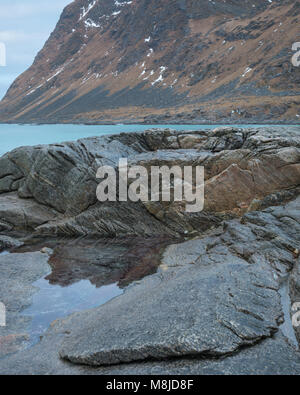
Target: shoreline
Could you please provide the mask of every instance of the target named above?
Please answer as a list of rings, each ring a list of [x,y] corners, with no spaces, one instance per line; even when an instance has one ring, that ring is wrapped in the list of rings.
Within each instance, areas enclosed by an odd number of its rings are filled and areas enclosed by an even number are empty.
[[[0,125],[31,125],[36,126],[41,125],[70,125],[97,126],[122,126],[137,125],[150,126],[171,125],[178,126],[182,125],[209,126],[238,126],[236,125],[255,126],[267,127],[270,126],[300,126],[300,121],[295,122],[291,121],[278,121],[274,122],[266,121],[256,121],[250,122],[246,120],[240,120],[236,122],[228,122],[224,121],[219,122],[199,121],[194,121],[192,122],[187,120],[180,122],[164,121],[155,123],[147,122],[132,121],[104,122],[91,122],[87,121],[77,122],[15,122],[4,122],[0,121]]]

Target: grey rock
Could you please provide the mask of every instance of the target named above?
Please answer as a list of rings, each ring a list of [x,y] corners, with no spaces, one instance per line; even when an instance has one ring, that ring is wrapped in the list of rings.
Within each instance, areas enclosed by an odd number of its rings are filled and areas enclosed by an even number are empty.
[[[300,182],[300,157],[299,134],[292,128],[283,128],[282,132],[275,128],[249,129],[245,130],[221,128],[213,132],[204,130],[186,132],[167,129],[90,138],[66,143],[32,147],[22,147],[7,154],[0,158],[0,193],[6,206],[7,193],[17,193],[20,199],[14,208],[10,205],[9,211],[4,210],[0,212],[0,229],[25,229],[29,227],[43,234],[59,234],[71,236],[97,234],[103,236],[117,236],[127,234],[147,236],[161,234],[177,235],[189,233],[202,232],[219,225],[223,215],[241,215],[260,206],[265,208],[274,204],[274,200],[279,204],[285,199],[294,198],[288,191],[296,189]],[[98,168],[103,165],[110,165],[116,167],[121,156],[128,158],[130,164],[139,164],[149,168],[154,165],[178,165],[182,167],[189,165],[201,165],[205,167],[207,183],[205,212],[194,215],[185,212],[185,205],[140,203],[133,204],[110,204],[98,202],[96,198],[97,179],[96,174]],[[33,218],[22,218],[19,207],[26,206],[25,198],[38,205]],[[136,223],[135,218],[140,218],[140,224]]]
[[[290,247],[299,241],[298,225],[299,219],[297,214],[300,198],[283,206],[269,208],[261,212],[252,212],[244,216],[241,221],[232,220],[225,223],[224,228],[209,232],[206,236],[168,247],[163,256],[163,262],[158,273],[128,287],[124,294],[98,309],[74,314],[53,324],[41,342],[30,350],[22,351],[7,357],[0,363],[1,371],[17,374],[223,374],[299,374],[300,358],[290,340],[281,333],[280,326],[287,317],[283,316],[279,291],[280,283],[292,269],[297,267]],[[289,220],[294,220],[293,228]]]
[[[39,204],[33,199],[21,199],[13,192],[0,195],[0,230],[3,222],[3,231],[8,230],[21,230],[32,231],[42,224],[47,223],[54,220],[58,220],[60,217],[59,213],[47,206]]]
[[[232,353],[245,345],[253,344],[263,338],[271,336],[278,328],[277,323],[282,315],[276,280],[272,280],[272,271],[267,267],[255,267],[238,258],[234,260],[229,256],[227,260],[222,257],[222,261],[206,268],[199,265],[185,267],[180,270],[170,270],[145,279],[142,284],[130,288],[121,298],[117,298],[99,309],[70,317],[68,325],[71,333],[65,340],[60,351],[61,357],[71,362],[97,366],[144,360],[151,358],[160,359],[177,356],[200,355],[218,356]]]
[[[29,340],[26,331],[31,321],[30,317],[22,315],[23,310],[31,305],[33,295],[39,290],[32,284],[37,280],[48,273],[50,269],[48,262],[49,257],[39,252],[27,253],[0,255],[0,301],[6,306],[6,327],[0,327],[0,357],[3,357],[5,354],[22,349],[26,346],[26,342]]]
[[[19,247],[23,245],[23,242],[16,239],[8,236],[0,235],[0,252],[4,250],[14,248]]]
[[[132,287],[121,297],[96,310],[69,317],[70,334],[63,344],[59,354],[65,359],[73,362],[94,365],[114,364],[152,358],[158,359],[178,356],[203,354],[213,356],[232,353],[244,345],[253,344],[263,338],[271,336],[276,332],[283,318],[280,303],[278,278],[286,276],[293,267],[291,246],[298,244],[299,235],[285,223],[285,218],[291,216],[300,203],[299,198],[284,207],[285,216],[281,217],[282,207],[274,207],[262,212],[247,213],[241,223],[235,220],[225,224],[224,231],[170,247],[165,252],[161,272],[154,276],[147,278],[138,286]],[[109,314],[110,320],[104,320]]]
[[[50,271],[50,267],[48,263],[49,256],[46,255],[39,252],[35,252],[31,253],[15,253],[0,256],[0,299],[6,306],[8,313],[13,312],[20,312],[31,304],[32,295],[36,292],[36,288],[32,286],[34,282]],[[1,328],[0,331],[7,330]],[[10,289],[8,293],[8,285]],[[8,325],[7,328],[11,326]]]
[[[171,359],[163,361],[152,361],[126,364],[104,367],[92,367],[72,364],[59,359],[58,351],[66,334],[63,326],[50,329],[40,343],[30,349],[7,357],[0,362],[1,374],[26,375],[138,375],[262,375],[299,375],[300,369],[300,355],[290,346],[280,331],[275,337],[264,340],[254,347],[244,348],[237,353],[220,359],[212,358],[190,358]]]
[[[179,132],[166,129],[79,140],[78,142],[16,149],[0,159],[0,231],[21,230],[43,234],[71,236],[90,235],[117,237],[127,235],[151,236],[193,234],[195,238],[166,248],[157,273],[127,287],[123,295],[96,309],[77,313],[53,323],[40,343],[29,350],[23,350],[29,318],[22,316],[23,309],[30,305],[35,289],[31,284],[47,272],[49,255],[40,253],[0,255],[0,300],[7,304],[10,330],[0,328],[0,354],[5,355],[15,353],[0,360],[0,373],[20,374],[300,374],[300,359],[291,339],[282,324],[292,327],[291,317],[282,306],[282,284],[289,280],[291,303],[300,302],[299,246],[300,242],[300,139],[298,130],[269,128],[244,130],[220,128],[214,131]],[[95,200],[96,170],[103,164],[116,166],[120,157],[127,157],[130,164],[181,166],[196,164],[205,166],[207,183],[206,199],[208,203],[203,212],[188,216],[180,206],[173,203],[100,203]],[[110,251],[100,246],[101,251],[86,255],[79,244],[72,254],[63,248],[50,256],[51,263],[78,259],[74,272],[83,271],[86,277],[96,283],[106,284],[112,258],[102,261]],[[122,247],[115,249],[121,263]],[[53,272],[50,281],[58,282]],[[295,334],[300,341],[298,328]]]
[[[297,262],[294,267],[293,271],[290,277],[289,284],[291,303],[292,304],[290,313],[293,320],[294,317],[294,328],[297,340],[298,340],[299,346],[300,348],[300,262],[298,256],[297,258]],[[295,307],[294,309],[292,308]]]

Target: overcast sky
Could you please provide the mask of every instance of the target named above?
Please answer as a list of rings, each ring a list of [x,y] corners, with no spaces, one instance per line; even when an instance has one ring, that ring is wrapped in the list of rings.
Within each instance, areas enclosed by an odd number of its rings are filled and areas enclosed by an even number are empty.
[[[43,46],[55,26],[64,7],[72,1],[70,0],[53,0],[49,1],[41,0],[0,0],[0,42],[5,43],[7,55],[7,67],[0,67],[0,98],[2,98],[8,88],[15,78],[29,67],[32,63],[36,54]]]

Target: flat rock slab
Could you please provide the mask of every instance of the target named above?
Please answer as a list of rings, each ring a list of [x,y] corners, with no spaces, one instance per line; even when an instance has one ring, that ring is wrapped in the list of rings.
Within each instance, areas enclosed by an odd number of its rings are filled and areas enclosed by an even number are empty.
[[[16,351],[23,347],[28,338],[25,331],[30,323],[30,317],[22,316],[22,311],[31,305],[33,295],[39,290],[32,284],[48,273],[50,269],[48,263],[49,255],[38,252],[28,253],[0,255],[0,301],[6,306],[6,327],[0,327],[0,357],[7,353]]]
[[[238,353],[219,359],[211,358],[188,358],[172,359],[161,361],[152,361],[117,365],[102,367],[92,367],[72,364],[59,359],[58,350],[64,337],[66,328],[61,323],[54,325],[40,343],[30,349],[23,351],[0,360],[0,373],[12,375],[107,375],[191,375],[300,375],[300,353],[296,352],[286,341],[284,337],[280,332],[272,338],[265,339],[254,347],[243,348]]]
[[[115,299],[98,309],[73,315],[65,320],[64,324],[71,333],[63,342],[60,352],[61,358],[76,363],[97,366],[152,359],[163,359],[171,357],[204,355],[217,356],[232,353],[243,346],[252,344],[273,334],[278,328],[281,312],[280,300],[277,290],[278,286],[268,266],[250,265],[240,259],[225,259],[223,263],[218,263],[214,266],[188,265],[180,269],[162,272],[143,280],[141,284],[130,287],[122,297]]]
[[[146,362],[137,364],[126,364],[101,368],[94,373],[90,372],[89,374],[95,374],[128,375],[132,374],[139,375],[161,375],[162,373],[166,375],[300,375],[300,353],[296,353],[290,346],[280,332],[273,338],[267,339],[254,347],[247,348],[234,355],[218,359],[190,359],[186,358],[163,361]],[[87,374],[86,370],[82,369],[80,374]]]

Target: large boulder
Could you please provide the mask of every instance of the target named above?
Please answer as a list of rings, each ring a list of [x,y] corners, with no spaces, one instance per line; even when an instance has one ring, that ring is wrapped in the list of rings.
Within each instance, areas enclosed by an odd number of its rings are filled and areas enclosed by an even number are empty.
[[[126,234],[151,236],[159,234],[180,235],[190,233],[202,232],[218,225],[224,216],[241,215],[261,205],[265,207],[274,203],[270,196],[296,189],[300,183],[300,136],[292,129],[252,129],[220,128],[214,131],[173,131],[169,129],[157,130],[83,139],[73,142],[32,147],[22,147],[7,154],[0,158],[0,199],[10,210],[0,210],[0,230],[34,228],[39,233],[70,235],[97,234],[103,236],[117,236]],[[170,202],[104,203],[97,202],[96,189],[99,182],[96,177],[97,169],[103,165],[117,166],[120,158],[128,158],[130,165],[141,165],[150,170],[151,166],[179,165],[182,169],[186,166],[204,166],[206,182],[204,211],[199,213],[186,213],[184,200],[180,205]],[[22,217],[23,207],[36,206]],[[12,199],[16,202],[13,209],[11,203]]]

